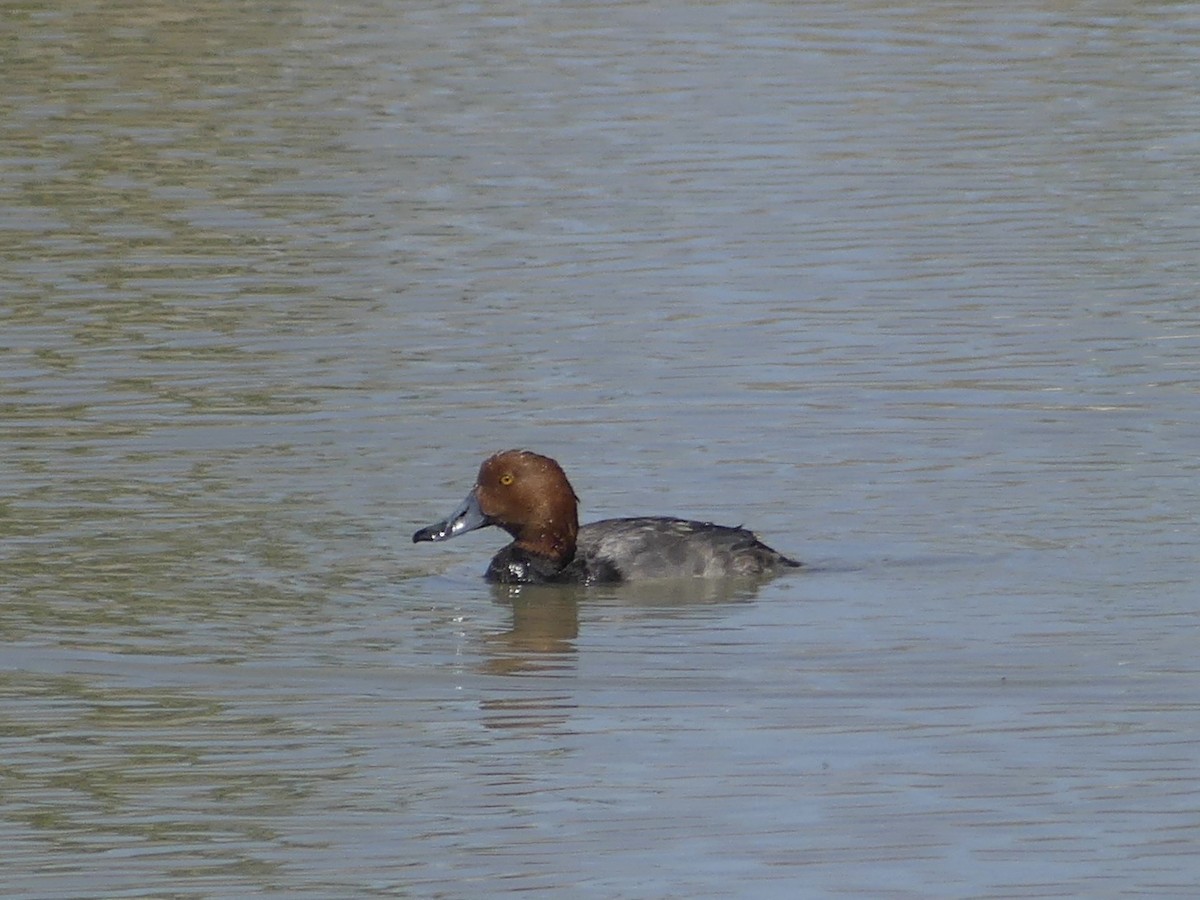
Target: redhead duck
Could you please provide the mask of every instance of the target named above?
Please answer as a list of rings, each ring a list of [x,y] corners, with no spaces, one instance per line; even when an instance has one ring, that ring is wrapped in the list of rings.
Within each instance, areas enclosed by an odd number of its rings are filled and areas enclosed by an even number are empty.
[[[650,517],[608,519],[578,527],[577,496],[556,460],[524,450],[509,450],[495,454],[482,463],[475,485],[462,504],[446,519],[415,532],[413,542],[445,540],[493,524],[506,530],[515,539],[493,558],[485,576],[488,581],[513,584],[546,583],[589,584],[653,578],[690,577],[760,576],[802,565],[760,542],[750,530],[676,518]]]

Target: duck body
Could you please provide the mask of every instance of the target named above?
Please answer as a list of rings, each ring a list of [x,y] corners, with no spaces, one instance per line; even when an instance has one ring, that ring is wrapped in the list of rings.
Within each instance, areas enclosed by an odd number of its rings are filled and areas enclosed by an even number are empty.
[[[578,527],[576,494],[556,460],[523,450],[508,450],[494,455],[483,462],[475,485],[462,504],[448,518],[414,533],[413,542],[439,541],[494,524],[509,532],[515,539],[494,557],[484,577],[491,582],[512,584],[597,584],[658,578],[764,576],[802,565],[765,545],[750,530],[672,517],[613,518]]]

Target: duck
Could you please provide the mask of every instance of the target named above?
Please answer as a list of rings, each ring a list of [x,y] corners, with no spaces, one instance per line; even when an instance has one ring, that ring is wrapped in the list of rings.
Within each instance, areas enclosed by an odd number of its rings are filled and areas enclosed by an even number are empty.
[[[803,565],[766,545],[751,530],[674,517],[650,516],[606,519],[578,526],[578,498],[562,467],[555,459],[526,450],[515,449],[497,452],[482,462],[475,484],[463,502],[443,520],[414,532],[413,542],[441,542],[491,525],[501,528],[514,539],[494,556],[485,574],[486,581],[503,584],[605,584],[666,578],[766,577]]]

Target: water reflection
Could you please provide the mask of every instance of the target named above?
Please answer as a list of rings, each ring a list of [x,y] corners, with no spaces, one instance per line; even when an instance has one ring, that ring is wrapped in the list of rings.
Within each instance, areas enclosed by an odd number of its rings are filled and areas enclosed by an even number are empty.
[[[593,601],[603,605],[653,610],[661,614],[687,614],[688,609],[731,603],[747,602],[757,596],[764,586],[776,578],[770,576],[763,578],[724,578],[716,579],[696,578],[658,579],[594,588]],[[801,577],[804,570],[781,573],[781,579]]]
[[[580,608],[642,611],[655,618],[686,616],[704,608],[751,601],[769,579],[689,579],[654,580],[624,584],[588,587],[569,585],[490,585],[493,601],[511,610],[511,627],[504,631],[487,635],[484,639],[482,673],[498,675],[558,672],[575,669],[580,625]]]
[[[485,637],[483,671],[490,674],[510,675],[534,672],[559,671],[573,668],[579,631],[579,600],[584,591],[572,586],[523,585],[519,586],[495,585],[492,591],[493,599],[511,609],[513,626],[505,631]]]

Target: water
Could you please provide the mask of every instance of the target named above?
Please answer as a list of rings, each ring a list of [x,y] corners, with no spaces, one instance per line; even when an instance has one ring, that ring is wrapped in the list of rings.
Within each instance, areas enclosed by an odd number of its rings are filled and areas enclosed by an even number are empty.
[[[904,897],[1191,896],[1200,874],[1196,553],[1200,432],[1197,84],[1200,16],[1194,4],[1043,6],[712,4],[215,4],[131,7],[23,2],[6,8],[0,197],[0,860],[5,897],[484,896],[516,892],[589,897]],[[461,500],[486,453],[524,445],[560,459],[584,501],[583,518],[658,512],[746,523],[811,569],[764,585],[509,591],[479,580],[499,533],[413,547],[408,536]]]

